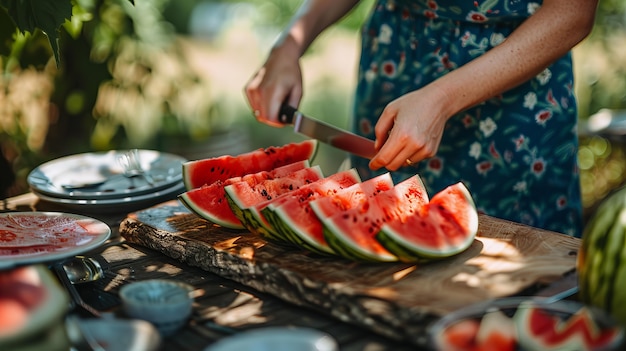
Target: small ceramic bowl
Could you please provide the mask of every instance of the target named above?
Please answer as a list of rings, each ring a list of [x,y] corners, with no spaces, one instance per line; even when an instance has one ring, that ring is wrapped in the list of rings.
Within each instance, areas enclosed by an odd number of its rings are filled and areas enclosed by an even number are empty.
[[[552,302],[544,298],[513,297],[490,300],[463,308],[445,316],[433,324],[429,329],[429,335],[432,346],[435,350],[459,351],[480,349],[480,345],[489,345],[499,350],[543,351],[549,348],[585,351],[589,350],[596,351],[622,350],[624,339],[624,329],[620,326],[605,312],[578,302],[567,300]]]
[[[133,283],[123,286],[120,290],[120,295],[125,313],[130,317],[145,320],[152,323],[159,331],[163,337],[171,335],[185,325],[192,312],[192,307],[193,299],[190,294],[193,290],[193,286],[181,282],[163,279],[154,279]]]

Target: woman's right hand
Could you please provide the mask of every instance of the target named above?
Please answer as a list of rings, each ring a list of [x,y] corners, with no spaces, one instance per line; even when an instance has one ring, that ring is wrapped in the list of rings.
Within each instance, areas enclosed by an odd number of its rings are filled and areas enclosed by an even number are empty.
[[[273,48],[264,64],[252,77],[245,87],[245,93],[249,104],[257,120],[268,125],[276,127],[280,127],[285,126],[279,120],[279,112],[281,104],[285,102],[292,106],[297,107],[302,97],[302,74],[299,60],[300,56],[299,48],[287,37],[283,42]]]

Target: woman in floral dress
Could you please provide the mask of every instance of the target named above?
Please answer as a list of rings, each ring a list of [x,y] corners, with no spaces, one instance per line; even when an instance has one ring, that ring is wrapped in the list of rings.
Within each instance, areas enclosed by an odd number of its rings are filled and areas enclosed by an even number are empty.
[[[377,0],[362,31],[362,46],[352,128],[356,133],[376,140],[378,152],[371,161],[352,156],[352,164],[365,179],[390,170],[396,183],[418,172],[431,195],[460,180],[469,188],[479,210],[493,216],[580,237],[582,229],[580,189],[577,161],[576,106],[570,50],[590,33],[598,0],[486,0],[482,1],[452,0]],[[278,109],[283,100],[297,107],[302,96],[302,82],[299,58],[322,31],[347,13],[359,1],[351,0],[311,0],[304,3],[272,50],[266,62],[246,86],[246,94],[258,120],[278,127]]]

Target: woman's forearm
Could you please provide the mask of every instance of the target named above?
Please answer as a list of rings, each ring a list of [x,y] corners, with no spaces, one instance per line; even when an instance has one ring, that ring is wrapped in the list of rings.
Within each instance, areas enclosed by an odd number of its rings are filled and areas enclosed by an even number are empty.
[[[504,42],[480,57],[434,82],[432,86],[440,89],[447,101],[445,115],[451,116],[463,110],[515,87],[537,75],[553,62],[564,55],[589,34],[593,26],[597,0],[545,0],[541,8],[516,29]]]
[[[304,53],[319,34],[324,30],[347,14],[360,0],[306,0],[301,6],[292,19],[290,23],[281,35],[274,46],[275,48],[289,45],[293,55],[302,56]]]

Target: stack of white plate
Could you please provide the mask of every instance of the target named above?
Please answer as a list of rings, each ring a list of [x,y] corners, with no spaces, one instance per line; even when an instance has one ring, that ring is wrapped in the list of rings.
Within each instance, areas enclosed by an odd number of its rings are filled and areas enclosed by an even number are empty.
[[[45,163],[34,169],[27,178],[31,190],[42,200],[80,211],[95,212],[122,212],[146,207],[175,198],[185,190],[182,178],[182,164],[187,160],[181,156],[150,150],[135,150],[135,155],[141,166],[142,174],[131,176],[124,174],[124,167],[120,159],[132,150],[112,150],[114,151],[77,154],[56,159]]]

